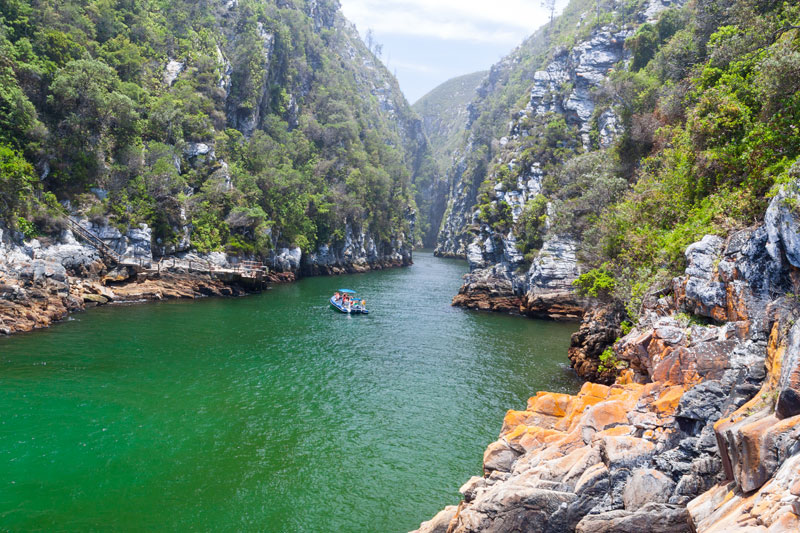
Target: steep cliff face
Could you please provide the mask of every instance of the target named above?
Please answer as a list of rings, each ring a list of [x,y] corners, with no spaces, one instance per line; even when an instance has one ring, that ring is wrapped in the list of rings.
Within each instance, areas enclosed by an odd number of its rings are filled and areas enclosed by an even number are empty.
[[[225,21],[219,28],[225,35],[225,45],[217,48],[219,87],[225,91],[225,107],[228,124],[250,138],[257,131],[268,131],[277,114],[286,120],[290,129],[303,129],[309,123],[327,129],[321,132],[305,131],[306,135],[319,144],[359,142],[355,139],[337,138],[337,128],[373,129],[395,152],[394,175],[384,177],[403,190],[393,200],[407,211],[397,218],[400,225],[379,230],[363,218],[376,216],[368,206],[361,206],[361,213],[344,215],[329,228],[331,235],[325,236],[317,224],[317,247],[301,254],[296,247],[279,247],[293,243],[279,236],[286,230],[278,225],[271,228],[269,234],[277,249],[269,252],[267,260],[281,270],[307,272],[345,271],[356,265],[408,264],[415,237],[415,205],[408,193],[411,183],[421,191],[414,200],[423,209],[419,219],[428,220],[427,190],[435,181],[436,172],[431,163],[432,154],[419,117],[411,109],[394,78],[384,66],[363,44],[354,26],[342,16],[337,2],[311,1],[295,8],[307,17],[290,16],[283,19],[295,40],[306,40],[304,54],[298,55],[294,50],[279,47],[287,27],[272,24],[273,30],[260,21],[256,23],[256,35],[263,55],[262,76],[254,79],[252,65],[240,62],[249,52],[251,35],[242,35],[241,26],[247,23],[248,11],[237,2],[226,2],[222,16]],[[346,174],[360,170],[346,147],[329,155],[330,200],[335,211],[339,202],[337,186],[349,195],[369,196],[379,184],[370,181],[348,184]],[[348,96],[322,96],[331,91],[347,91]],[[321,36],[318,44],[303,35],[308,32]],[[176,233],[188,233],[189,226],[174,228]],[[329,67],[330,60],[340,61],[339,67]],[[227,163],[218,158],[218,165],[227,170]],[[213,144],[210,140],[210,159],[214,159]],[[243,93],[242,83],[252,85]],[[231,63],[228,57],[241,59]],[[325,52],[314,48],[325,46]],[[354,247],[354,240],[362,243]]]
[[[471,307],[513,310],[535,316],[573,318],[580,315],[582,303],[573,293],[571,283],[581,272],[578,254],[582,229],[579,222],[566,219],[564,206],[576,181],[605,178],[604,152],[613,146],[623,132],[617,106],[605,89],[613,69],[625,69],[631,55],[624,42],[633,36],[639,24],[658,16],[669,4],[655,2],[638,5],[634,11],[624,16],[617,12],[605,24],[590,7],[574,1],[558,21],[563,25],[541,30],[507,58],[493,68],[478,90],[479,97],[470,105],[471,117],[462,156],[450,170],[451,194],[437,249],[439,255],[467,257],[472,270],[454,303]],[[622,178],[603,187],[610,198],[619,195],[627,186]],[[495,110],[500,101],[507,106],[505,117]],[[487,139],[485,131],[492,122],[494,136]],[[502,302],[493,306],[491,298],[502,298]]]
[[[765,225],[732,234],[726,240],[710,235],[686,249],[687,268],[684,275],[673,280],[670,287],[647,297],[641,322],[613,346],[615,357],[630,367],[610,386],[586,383],[577,396],[539,392],[524,409],[507,413],[499,440],[489,446],[484,455],[484,477],[474,477],[461,488],[465,501],[457,508],[452,506],[421,526],[420,532],[532,531],[537,532],[657,531],[670,533],[739,531],[790,532],[800,528],[800,471],[796,468],[800,453],[800,356],[800,327],[796,325],[800,307],[791,288],[796,287],[798,218],[787,199],[797,194],[785,191],[771,202]]]
[[[127,2],[114,9],[107,3],[96,6],[70,0],[65,3],[20,1],[0,17],[0,56],[4,58],[2,75],[9,92],[0,98],[1,144],[10,146],[9,156],[21,170],[22,186],[38,193],[3,213],[6,225],[46,234],[58,212],[56,201],[93,220],[104,217],[123,233],[148,226],[154,254],[218,251],[234,256],[267,259],[285,249],[301,248],[307,257],[324,255],[328,249],[346,250],[356,234],[375,241],[376,256],[390,258],[398,245],[406,256],[428,224],[437,171],[420,119],[410,108],[392,75],[361,41],[355,29],[340,13],[338,2],[326,0],[244,0],[209,2]],[[25,112],[11,113],[15,105]]]
[[[428,213],[429,227],[423,243],[430,248],[435,246],[448,200],[449,186],[445,176],[453,163],[459,156],[458,150],[461,145],[470,115],[469,106],[475,97],[477,89],[488,73],[478,72],[449,80],[424,96],[412,106],[422,119],[423,128],[430,142],[438,170],[438,178],[427,194],[430,199],[431,207]]]

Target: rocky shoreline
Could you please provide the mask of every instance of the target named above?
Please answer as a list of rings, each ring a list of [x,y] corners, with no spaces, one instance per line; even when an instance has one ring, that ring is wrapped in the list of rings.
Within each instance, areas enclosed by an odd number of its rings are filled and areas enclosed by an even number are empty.
[[[126,304],[174,299],[192,299],[208,297],[236,297],[259,292],[268,284],[293,282],[303,276],[338,275],[412,265],[412,252],[400,241],[389,253],[380,254],[370,237],[363,234],[354,238],[349,229],[346,242],[337,251],[323,246],[318,253],[304,257],[299,249],[279,249],[270,262],[274,266],[260,283],[249,283],[225,273],[234,260],[222,253],[198,254],[185,251],[154,260],[151,247],[150,230],[145,226],[123,234],[111,227],[96,228],[83,221],[118,253],[140,264],[142,268],[131,266],[116,267],[92,247],[77,241],[70,229],[63,230],[57,239],[47,238],[24,241],[20,234],[14,235],[0,227],[0,335],[10,335],[48,327],[67,318],[71,314],[101,305]]]
[[[464,498],[459,506],[449,506],[419,528],[418,533],[531,532],[606,532],[717,533],[737,531],[772,533],[800,531],[800,323],[800,300],[796,297],[800,268],[800,220],[781,194],[773,199],[763,225],[722,238],[710,235],[686,249],[686,274],[673,280],[671,286],[646,297],[641,322],[624,336],[620,328],[620,309],[597,307],[588,309],[569,354],[575,368],[599,383],[587,382],[576,396],[538,392],[523,410],[510,410],[505,417],[499,439],[488,447],[483,458],[484,475],[472,478],[459,489]],[[615,361],[605,363],[627,368],[617,378],[600,368],[599,354],[612,342]]]
[[[553,252],[535,260],[525,272],[519,272],[516,261],[507,260],[505,252],[498,257],[487,257],[485,253],[476,249],[474,254],[467,254],[467,260],[470,265],[470,272],[464,276],[464,283],[453,300],[453,305],[471,309],[524,315],[533,318],[572,321],[581,320],[585,312],[593,303],[589,300],[578,296],[573,290],[572,283],[579,275],[579,265],[573,253]],[[550,250],[557,250],[557,246],[552,246]]]

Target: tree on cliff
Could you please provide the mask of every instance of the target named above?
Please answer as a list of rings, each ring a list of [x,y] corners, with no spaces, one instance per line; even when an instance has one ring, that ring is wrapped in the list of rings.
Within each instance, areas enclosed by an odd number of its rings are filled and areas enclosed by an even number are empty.
[[[25,207],[30,200],[36,181],[33,167],[17,152],[5,145],[0,145],[0,216],[4,222],[12,227],[16,226],[16,218],[21,208]]]

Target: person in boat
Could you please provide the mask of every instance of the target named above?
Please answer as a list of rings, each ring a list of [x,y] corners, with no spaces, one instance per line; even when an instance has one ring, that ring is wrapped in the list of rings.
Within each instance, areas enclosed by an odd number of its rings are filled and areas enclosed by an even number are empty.
[[[334,301],[340,301],[341,297],[340,293],[337,290],[334,295]]]

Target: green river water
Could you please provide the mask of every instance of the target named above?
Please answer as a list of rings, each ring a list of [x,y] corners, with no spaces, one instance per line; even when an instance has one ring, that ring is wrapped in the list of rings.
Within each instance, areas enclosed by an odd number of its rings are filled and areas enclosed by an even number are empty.
[[[457,488],[471,476],[480,474],[483,450],[498,435],[506,409],[524,407],[527,398],[538,390],[575,392],[580,384],[565,365],[569,336],[576,326],[468,311],[449,307],[467,264],[416,252],[414,267],[335,278],[315,278],[273,288],[261,295],[237,299],[215,299],[97,308],[45,331],[0,340],[0,531],[255,531],[278,532],[403,532],[415,528],[444,506],[459,502]],[[372,314],[350,317],[333,312],[326,301],[335,289],[346,286],[361,290]]]

